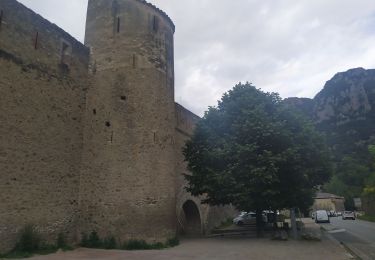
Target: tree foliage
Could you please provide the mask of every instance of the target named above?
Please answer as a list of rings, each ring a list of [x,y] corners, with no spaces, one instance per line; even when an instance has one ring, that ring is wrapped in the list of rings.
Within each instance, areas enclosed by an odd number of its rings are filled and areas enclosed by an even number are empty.
[[[294,207],[307,208],[312,204],[313,188],[323,183],[329,179],[330,167],[330,156],[321,136],[315,132],[311,124],[299,114],[283,105],[278,94],[272,93],[265,93],[248,83],[244,84],[240,83],[223,96],[217,107],[210,107],[198,124],[191,140],[187,142],[184,153],[191,175],[185,175],[189,185],[186,190],[197,196],[202,195],[206,196],[204,202],[213,205],[233,204],[239,209],[243,210],[276,209]]]
[[[375,194],[375,145],[368,145],[368,153],[366,157],[372,158],[372,161],[368,162],[357,158],[346,156],[336,163],[335,172],[333,177],[330,182],[325,185],[324,189],[329,192],[345,197],[345,208],[349,210],[354,210],[355,208],[353,199],[358,198],[364,195],[368,195]]]
[[[375,145],[369,145],[368,149],[372,159],[372,163],[370,169],[371,172],[369,174],[365,180],[365,186],[363,190],[363,195],[366,195],[364,196],[370,195],[375,196]]]

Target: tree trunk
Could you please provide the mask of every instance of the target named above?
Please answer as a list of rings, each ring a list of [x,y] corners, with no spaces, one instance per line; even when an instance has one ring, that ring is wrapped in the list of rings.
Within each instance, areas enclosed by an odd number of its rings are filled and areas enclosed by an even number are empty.
[[[263,235],[263,225],[264,223],[262,217],[262,211],[261,209],[257,209],[256,212],[256,225],[257,233],[257,237],[262,237]]]
[[[278,229],[277,222],[277,211],[276,210],[272,210],[273,214],[273,223],[272,221],[273,225],[273,229],[276,230]]]
[[[291,208],[290,211],[291,225],[292,231],[292,235],[293,239],[297,239],[297,228],[296,219],[295,208]]]

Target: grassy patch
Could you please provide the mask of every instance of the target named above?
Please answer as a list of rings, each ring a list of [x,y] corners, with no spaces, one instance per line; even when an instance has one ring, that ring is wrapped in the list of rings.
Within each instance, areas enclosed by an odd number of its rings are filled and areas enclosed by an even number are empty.
[[[113,236],[109,236],[105,238],[102,243],[104,249],[116,249],[117,247],[117,243],[114,237]]]
[[[375,222],[375,216],[364,215],[362,216],[358,216],[358,219],[365,220],[366,221]]]
[[[306,233],[305,233],[301,235],[301,239],[303,240],[310,241],[321,241],[321,239],[317,236],[312,234]]]
[[[12,259],[27,258],[31,257],[35,255],[46,255],[51,254],[57,252],[57,251],[59,248],[54,245],[50,245],[46,244],[47,245],[43,245],[39,248],[29,252],[25,251],[22,251],[15,249],[8,253],[3,255],[0,255],[0,260],[1,258]]]
[[[168,239],[166,243],[161,243],[161,242],[149,244],[143,240],[130,240],[128,241],[124,244],[122,249],[129,250],[159,250],[168,248],[173,247],[179,245],[179,240],[176,238],[171,238],[173,239]]]
[[[68,250],[73,249],[67,245],[64,234],[59,234],[56,241],[56,244],[50,244],[43,242],[40,236],[35,230],[35,229],[32,225],[28,225],[21,231],[19,239],[15,246],[13,250],[12,250],[6,254],[0,255],[0,258],[27,258],[32,256],[36,254],[39,255],[45,255],[55,253],[59,249]]]
[[[229,227],[233,224],[233,219],[231,218],[227,218],[226,220],[222,221],[220,225],[214,228],[217,229],[223,229]]]
[[[90,248],[101,248],[103,247],[103,243],[99,237],[96,231],[92,231],[88,236],[84,233],[83,232],[81,241],[80,245],[83,247]]]
[[[80,245],[83,247],[91,248],[108,249],[112,249],[135,250],[158,250],[173,247],[179,245],[179,241],[177,238],[173,238],[169,239],[164,243],[159,242],[155,243],[148,243],[144,240],[139,240],[133,239],[126,242],[122,245],[118,245],[117,241],[113,236],[109,236],[103,239],[102,240],[94,230],[89,235],[82,233],[82,239]]]
[[[158,243],[148,244],[146,241],[142,240],[129,240],[124,244],[123,249],[128,250],[145,250],[160,249],[164,249],[165,247],[166,246],[162,243]]]
[[[108,236],[102,240],[99,236],[96,231],[92,231],[88,237],[84,232],[82,235],[80,246],[88,248],[92,248],[109,249],[116,249],[117,247],[117,243],[114,237],[112,236]]]
[[[178,238],[176,237],[168,239],[166,244],[168,248],[169,247],[174,247],[179,245],[180,243]]]
[[[15,259],[24,258],[28,258],[34,255],[32,254],[34,253],[22,252],[12,251],[6,254],[2,254],[0,255],[0,259]]]

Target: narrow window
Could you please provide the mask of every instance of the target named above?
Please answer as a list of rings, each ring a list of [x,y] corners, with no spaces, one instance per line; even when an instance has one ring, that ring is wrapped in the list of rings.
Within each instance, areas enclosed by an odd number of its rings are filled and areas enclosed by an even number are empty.
[[[71,45],[67,42],[63,40],[62,39],[61,46],[61,63],[68,66],[70,62],[71,52],[72,54],[72,49]]]
[[[159,28],[159,20],[157,16],[154,16],[153,19],[153,28],[154,32],[157,32]]]
[[[112,15],[114,18],[117,14],[119,9],[119,5],[117,1],[118,0],[114,0],[112,3]]]
[[[112,124],[108,121],[105,123],[106,127],[110,127],[111,125]]]
[[[36,33],[34,41],[34,48],[35,50],[38,49],[38,44],[39,32],[36,32]]]
[[[132,58],[133,68],[136,68],[136,56],[134,53]]]
[[[93,114],[96,115],[97,113],[96,109],[93,109]]]
[[[120,17],[117,17],[117,33],[121,32],[120,31],[120,25],[121,25],[120,21]]]
[[[3,18],[3,10],[0,10],[0,27],[1,29]]]
[[[96,60],[92,66],[92,72],[95,76],[97,69]]]

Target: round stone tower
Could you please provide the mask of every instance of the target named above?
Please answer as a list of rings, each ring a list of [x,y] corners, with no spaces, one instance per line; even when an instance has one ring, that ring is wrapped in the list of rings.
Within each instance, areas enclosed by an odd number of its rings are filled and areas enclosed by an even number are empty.
[[[174,129],[174,83],[173,44],[174,24],[166,14],[154,6],[142,0],[89,0],[88,7],[85,44],[91,48],[91,83],[87,93],[86,122],[84,137],[84,149],[80,184],[81,232],[97,231],[101,237],[113,235],[122,242],[128,239],[144,239],[148,241],[162,241],[176,235]]]

